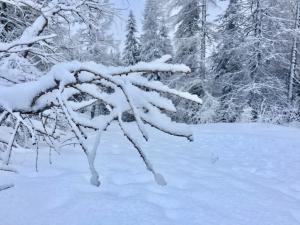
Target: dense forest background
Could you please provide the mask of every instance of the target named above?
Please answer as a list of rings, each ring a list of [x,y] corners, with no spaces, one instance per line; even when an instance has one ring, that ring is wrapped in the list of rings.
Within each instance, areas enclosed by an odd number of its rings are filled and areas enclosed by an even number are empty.
[[[196,94],[204,99],[204,104],[201,106],[183,101],[177,101],[181,113],[173,117],[177,120],[193,123],[214,122],[239,122],[262,121],[279,123],[299,120],[299,80],[298,55],[299,5],[298,1],[248,0],[230,0],[224,14],[213,20],[209,19],[209,9],[218,8],[221,1],[196,0],[182,1],[161,1],[147,0],[145,8],[142,31],[137,33],[134,15],[130,14],[128,24],[126,45],[122,62],[126,64],[133,64],[141,60],[148,61],[166,54],[173,55],[174,62],[186,64],[192,68],[192,73],[187,76],[178,75],[172,76],[164,75],[152,78],[161,80],[171,86]]]
[[[299,4],[298,0],[232,0],[228,1],[214,0],[146,0],[141,30],[138,30],[135,15],[131,11],[128,19],[125,39],[121,45],[111,30],[114,24],[120,22],[120,10],[111,2],[106,0],[101,7],[105,9],[97,17],[87,16],[89,20],[88,25],[83,17],[74,17],[63,16],[51,19],[44,32],[48,33],[53,32],[58,35],[54,39],[46,40],[36,49],[31,49],[25,53],[25,58],[12,54],[2,57],[0,64],[1,82],[4,86],[35,79],[37,74],[41,74],[58,62],[70,60],[93,61],[107,65],[117,66],[122,65],[132,65],[142,61],[148,62],[167,54],[172,55],[172,63],[182,63],[187,65],[193,70],[189,75],[161,73],[147,75],[149,80],[159,80],[170,87],[189,92],[199,96],[205,101],[202,105],[174,98],[178,110],[177,114],[170,114],[174,120],[190,123],[225,122],[242,122],[259,121],[277,123],[284,123],[300,120],[299,109],[300,88],[299,83],[299,29],[300,25]],[[10,42],[20,35],[28,25],[39,15],[32,7],[17,8],[2,1],[1,6],[1,42]],[[223,6],[223,13],[215,18],[211,19],[209,14]],[[101,112],[101,105],[96,105],[91,108],[93,115]]]

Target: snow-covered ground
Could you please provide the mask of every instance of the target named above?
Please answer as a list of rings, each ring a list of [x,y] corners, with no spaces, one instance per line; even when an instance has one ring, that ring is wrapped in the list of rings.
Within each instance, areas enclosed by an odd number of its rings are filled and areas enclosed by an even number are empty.
[[[217,124],[194,127],[195,141],[191,143],[153,131],[150,143],[143,144],[145,151],[155,166],[166,178],[168,185],[163,187],[159,186],[154,182],[151,174],[147,172],[137,154],[114,125],[103,137],[101,148],[99,152],[96,165],[101,174],[102,187],[98,188],[89,185],[89,174],[86,160],[81,152],[70,149],[64,150],[60,156],[54,155],[53,166],[48,164],[47,153],[41,154],[38,173],[34,173],[34,155],[27,152],[14,153],[13,160],[19,172],[17,175],[0,172],[0,184],[15,183],[15,188],[0,192],[0,225],[300,225],[300,129],[261,124]]]

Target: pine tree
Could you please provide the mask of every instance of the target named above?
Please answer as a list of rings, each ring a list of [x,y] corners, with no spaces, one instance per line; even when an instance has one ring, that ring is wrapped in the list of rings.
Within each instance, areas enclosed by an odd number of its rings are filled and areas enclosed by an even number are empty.
[[[173,55],[173,48],[171,40],[169,36],[169,31],[167,27],[165,19],[162,19],[159,32],[160,37],[161,41],[161,46],[162,54],[165,55]]]
[[[161,39],[159,33],[159,20],[161,17],[160,11],[158,5],[157,0],[147,0],[146,2],[144,14],[143,29],[143,33],[141,37],[141,60],[147,62],[160,57],[164,54],[163,53],[161,47]]]
[[[284,38],[285,34],[284,13],[281,12],[284,8],[281,1],[261,0],[231,0],[226,13],[222,18],[219,34],[220,39],[216,54],[214,58],[215,90],[220,90],[218,94],[221,100],[220,117],[223,120],[232,122],[241,119],[241,115],[243,111],[252,109],[252,120],[262,119],[267,117],[270,118],[275,111],[278,112],[286,107],[286,100],[285,96],[286,89],[285,84],[286,79],[282,75],[288,73],[287,62],[286,41]]]
[[[125,49],[123,53],[123,61],[125,65],[133,65],[139,62],[140,60],[140,45],[139,43],[136,35],[137,31],[136,24],[136,20],[134,16],[132,11],[130,11],[127,27],[127,32],[125,45]]]
[[[178,63],[182,63],[188,65],[191,69],[192,72],[187,76],[183,76],[179,73],[172,83],[176,87],[202,97],[204,96],[203,81],[200,70],[201,66],[201,60],[200,56],[201,42],[200,36],[201,32],[200,21],[201,23],[201,6],[198,0],[191,0],[189,1],[178,1],[173,3],[173,7],[179,7],[180,10],[176,16],[176,21],[175,21],[177,28],[175,32],[175,55],[174,60]],[[178,100],[177,104],[179,113],[173,118],[178,121],[183,121],[191,123],[196,123],[200,122],[200,105],[182,100]]]
[[[177,16],[176,24],[180,24],[177,29],[175,35],[176,48],[175,61],[179,63],[183,63],[189,66],[192,70],[193,73],[198,69],[200,65],[199,60],[199,44],[200,46],[199,38],[199,34],[201,29],[199,25],[200,23],[200,16],[201,10],[200,5],[198,0],[192,0],[185,3],[180,11]]]
[[[241,43],[243,43],[243,38],[242,25],[246,19],[244,14],[241,13],[241,4],[240,0],[230,0],[229,5],[224,15],[220,20],[220,24],[218,32],[218,45],[216,49],[216,54],[213,55],[213,69],[212,73],[215,74],[213,91],[213,95],[220,97],[220,107],[218,111],[218,116],[221,120],[230,121],[235,121],[239,115],[237,107],[238,103],[230,101],[234,99],[242,99],[232,96],[236,93],[233,88],[243,86],[244,79],[236,79],[239,77],[243,78],[241,73],[243,66],[240,60],[241,54],[239,47]]]

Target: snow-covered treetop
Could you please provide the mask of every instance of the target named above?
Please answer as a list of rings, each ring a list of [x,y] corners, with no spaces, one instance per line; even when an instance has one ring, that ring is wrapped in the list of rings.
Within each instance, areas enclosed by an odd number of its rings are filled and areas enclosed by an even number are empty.
[[[133,65],[140,61],[140,43],[138,42],[137,33],[136,21],[132,11],[130,11],[129,17],[127,25],[127,32],[125,44],[125,47],[123,55],[123,61],[125,64],[126,65]]]

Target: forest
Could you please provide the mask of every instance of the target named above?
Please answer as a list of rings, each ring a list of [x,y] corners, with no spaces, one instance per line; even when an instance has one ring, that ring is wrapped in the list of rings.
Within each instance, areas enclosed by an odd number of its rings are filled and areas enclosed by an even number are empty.
[[[176,104],[180,111],[173,119],[190,123],[225,122],[246,122],[255,121],[277,123],[285,123],[293,121],[299,121],[299,85],[298,50],[299,10],[298,1],[273,1],[233,0],[228,2],[223,14],[211,18],[207,8],[218,8],[219,1],[189,1],[171,0],[162,3],[164,7],[151,1],[147,2],[143,22],[142,32],[137,32],[135,19],[133,13],[129,16],[126,45],[122,60],[126,64],[133,64],[139,61],[147,61],[166,54],[173,55],[173,62],[186,64],[192,69],[191,73],[187,76],[169,76],[165,75],[159,76],[160,80],[168,85],[200,96],[205,101],[201,106],[178,100]]]
[[[116,225],[221,225],[265,225],[300,224],[300,195],[299,170],[300,153],[296,151],[300,143],[300,0],[0,0],[0,225]]]

